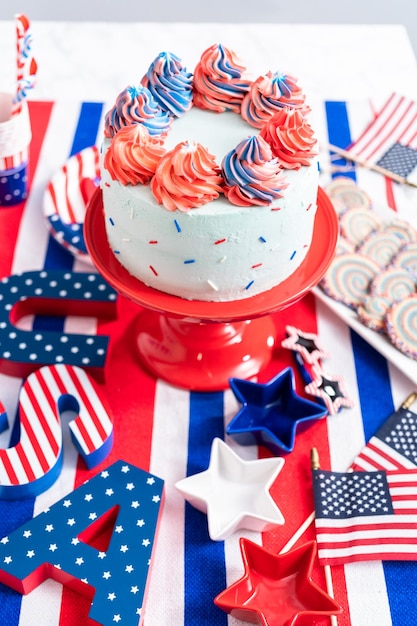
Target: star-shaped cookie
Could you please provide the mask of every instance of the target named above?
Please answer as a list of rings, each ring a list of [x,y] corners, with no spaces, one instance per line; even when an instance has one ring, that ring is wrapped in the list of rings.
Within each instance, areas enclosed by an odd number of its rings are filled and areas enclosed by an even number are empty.
[[[215,604],[224,611],[241,620],[266,626],[293,626],[315,622],[328,616],[340,614],[343,609],[311,579],[311,572],[316,555],[316,543],[312,541],[290,551],[278,555],[270,552],[261,546],[245,538],[240,538],[240,545],[245,571],[242,577],[214,598]]]
[[[237,530],[242,528],[257,531],[262,531],[274,526],[284,524],[284,519],[269,490],[284,465],[283,458],[271,458],[247,461],[242,459],[221,439],[215,438],[212,443],[210,462],[207,470],[185,478],[175,484],[176,488],[192,506],[207,514],[209,535],[212,540],[223,540]]]
[[[292,368],[286,368],[268,382],[263,384],[235,378],[231,378],[229,383],[232,390],[242,407],[226,428],[226,432],[241,445],[249,445],[256,444],[265,446],[274,455],[291,452],[294,448],[296,431],[327,415],[327,410],[323,405],[301,397],[296,393],[294,375]]]
[[[342,376],[327,374],[316,364],[312,369],[313,374],[311,382],[305,386],[306,393],[319,398],[323,400],[330,415],[334,415],[343,407],[351,408],[355,405],[352,400],[347,394]]]
[[[289,349],[300,354],[306,363],[312,364],[321,359],[327,359],[329,356],[322,346],[319,337],[315,334],[302,331],[288,324],[286,328],[287,337],[281,342],[281,346],[287,349]]]

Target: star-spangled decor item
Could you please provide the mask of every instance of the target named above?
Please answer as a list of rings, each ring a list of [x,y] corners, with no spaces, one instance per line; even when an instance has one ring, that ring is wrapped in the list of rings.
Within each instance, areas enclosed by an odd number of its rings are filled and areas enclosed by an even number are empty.
[[[51,578],[92,599],[89,617],[102,626],[130,626],[144,623],[144,602],[148,577],[163,497],[163,480],[123,461],[117,461],[56,503],[50,508],[0,540],[0,581],[25,595],[38,586],[47,578]],[[110,541],[105,536],[112,529]]]
[[[396,142],[386,152],[375,164],[406,179],[417,166],[417,150],[406,145]]]
[[[176,488],[190,504],[207,515],[209,536],[213,540],[223,540],[239,529],[262,531],[284,523],[284,519],[269,490],[284,465],[283,458],[274,458],[246,461],[241,458],[221,439],[215,438],[212,443],[210,461],[208,469],[200,473],[184,478],[175,484]]]
[[[66,162],[53,176],[46,188],[43,205],[44,213],[49,230],[58,243],[68,250],[76,257],[81,260],[90,262],[83,233],[83,224],[87,205],[92,195],[97,188],[100,178],[100,155],[97,146],[90,146],[70,157]]]
[[[347,394],[342,376],[327,374],[318,364],[312,365],[312,374],[311,381],[305,387],[305,392],[322,400],[323,401],[330,415],[336,414],[342,407],[351,408],[354,406],[353,400]]]
[[[414,392],[382,425],[354,460],[350,469],[358,471],[362,470],[367,471],[382,469],[387,470],[416,469],[417,465],[417,414],[408,408],[417,397]]]
[[[347,151],[353,157],[370,166],[377,165],[385,170],[406,178],[416,169],[411,164],[417,165],[416,157],[417,139],[417,102],[400,94],[392,92],[378,111],[373,112],[369,123],[355,141],[348,146]]]
[[[274,455],[291,452],[294,448],[296,433],[309,426],[315,421],[327,415],[327,409],[321,404],[313,402],[298,395],[295,389],[295,381],[293,369],[289,367],[283,370],[276,376],[266,383],[258,383],[236,378],[230,378],[230,387],[242,407],[229,423],[226,429],[227,434],[242,445],[263,445]]]
[[[312,624],[334,615],[342,614],[342,607],[312,580],[311,573],[316,556],[316,543],[312,541],[284,553],[276,554],[245,538],[240,538],[240,546],[244,568],[244,574],[241,578],[215,597],[214,601],[217,606],[237,619],[266,626],[296,626],[296,624]]]
[[[287,337],[281,342],[281,346],[292,351],[298,352],[304,361],[310,364],[315,363],[321,359],[325,359],[329,358],[329,355],[323,347],[317,334],[304,332],[288,324],[286,328]]]
[[[27,197],[28,193],[27,184],[28,186],[28,162],[26,160],[15,167],[0,171],[0,207],[12,206],[24,201]]]
[[[30,271],[3,278],[0,283],[0,372],[9,375],[24,378],[41,366],[62,363],[86,368],[92,373],[102,378],[109,341],[109,336],[80,334],[47,330],[24,330],[15,326],[19,319],[26,315],[54,315],[59,316],[80,315],[112,319],[116,317],[116,308],[117,294],[99,274],[53,270]]]
[[[97,385],[93,379],[81,368],[59,364],[41,368],[29,376],[24,382],[19,394],[18,414],[19,418],[19,441],[13,446],[6,449],[0,449],[0,499],[16,499],[34,497],[49,488],[59,476],[63,461],[63,441],[60,414],[68,410],[75,412],[75,417],[69,424],[72,440],[88,468],[93,468],[105,459],[111,451],[113,440],[113,424],[112,413],[105,396],[105,390]],[[0,432],[8,427],[7,414],[0,404]]]
[[[417,531],[417,470],[408,470],[388,472],[383,470],[368,472],[349,472],[343,473],[313,469],[312,474],[315,511],[315,521],[319,561],[323,565],[343,564],[355,561],[384,560],[417,560],[417,544],[415,539]]]

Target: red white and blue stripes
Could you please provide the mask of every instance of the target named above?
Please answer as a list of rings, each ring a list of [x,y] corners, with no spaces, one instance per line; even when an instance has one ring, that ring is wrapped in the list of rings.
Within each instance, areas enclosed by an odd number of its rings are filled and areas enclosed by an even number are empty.
[[[208,541],[204,515],[188,506],[174,488],[175,481],[205,468],[213,436],[224,437],[224,428],[239,408],[230,392],[199,394],[177,389],[152,378],[138,364],[129,333],[138,311],[136,305],[121,297],[117,321],[111,323],[114,350],[110,351],[106,379],[106,396],[114,416],[114,446],[107,463],[122,458],[165,479],[166,497],[147,602],[147,624],[162,626],[238,626],[239,622],[213,606],[213,596],[242,575],[242,564],[237,537],[232,536],[223,543]],[[358,410],[341,413],[319,422],[299,436],[272,491],[287,522],[275,532],[241,534],[277,552],[299,536],[297,544],[314,537],[314,527],[307,524],[305,532],[299,531],[312,512],[311,485],[309,481],[309,449],[315,444],[319,449],[322,467],[345,472],[364,444],[410,392],[409,382],[310,294],[299,303],[273,317],[283,340],[287,323],[309,332],[318,332],[323,344],[331,348],[332,366],[341,374]],[[26,204],[12,213],[0,213],[1,277],[35,268],[81,269],[82,264],[51,237],[39,212],[45,184],[69,156],[97,142],[105,108],[95,103],[31,103],[29,108],[38,121],[31,147],[31,192]],[[345,610],[337,619],[338,626],[362,626],[373,623],[383,626],[400,626],[417,623],[417,609],[412,601],[417,580],[417,563],[375,562],[331,567],[335,597]],[[0,586],[1,621],[9,626],[28,626],[47,622],[52,626],[76,626],[87,622],[89,601],[51,581],[24,597]],[[4,536],[96,473],[83,466],[64,432],[63,470],[57,482],[40,497],[19,501],[0,501],[0,535]],[[348,145],[351,137],[357,136],[372,115],[370,105],[363,103],[329,103],[314,108],[316,135],[326,138],[328,127],[331,142]],[[108,335],[109,323],[72,318],[61,321],[38,318],[29,322],[39,327]],[[363,169],[355,172],[359,183],[380,206],[388,201],[385,180]],[[0,398],[13,422],[21,380],[0,375]],[[276,350],[271,364],[259,379],[262,383],[293,362],[288,350]],[[405,218],[410,211],[403,190],[396,186],[390,193],[390,201]],[[243,449],[228,441],[244,459],[266,453],[253,447]],[[314,581],[325,587],[323,570],[317,567],[313,572]],[[10,432],[0,433],[0,445],[6,449],[10,444]],[[20,433],[12,426],[11,446],[17,443]],[[325,176],[326,162],[321,165]]]
[[[47,186],[44,199],[44,213],[51,232],[58,242],[75,255],[79,255],[81,259],[89,260],[83,234],[83,224],[87,203],[100,180],[99,149],[94,145],[82,150],[71,157],[64,164],[54,175]]]

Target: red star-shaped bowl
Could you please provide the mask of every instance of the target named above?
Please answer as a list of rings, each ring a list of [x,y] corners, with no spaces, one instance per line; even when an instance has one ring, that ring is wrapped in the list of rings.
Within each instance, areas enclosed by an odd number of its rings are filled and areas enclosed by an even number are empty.
[[[240,538],[240,545],[245,571],[243,577],[219,594],[214,600],[217,606],[238,619],[263,626],[294,626],[311,624],[328,616],[340,614],[343,608],[311,579],[311,572],[316,555],[316,542],[312,541],[285,553],[277,555],[268,551],[261,546],[244,538]]]

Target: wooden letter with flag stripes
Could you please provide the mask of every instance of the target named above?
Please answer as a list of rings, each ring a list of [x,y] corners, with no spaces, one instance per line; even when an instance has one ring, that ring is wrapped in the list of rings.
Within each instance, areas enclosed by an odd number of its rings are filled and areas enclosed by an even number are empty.
[[[32,497],[44,491],[54,483],[61,470],[63,453],[62,434],[60,415],[65,411],[74,411],[76,416],[69,425],[73,442],[89,468],[93,467],[106,458],[111,449],[113,441],[113,420],[102,390],[84,370],[75,366],[60,364],[40,368],[29,376],[22,386],[19,397],[20,440],[15,446],[0,450],[0,499],[11,499]],[[0,426],[4,428],[7,422],[4,408],[0,405]]]

